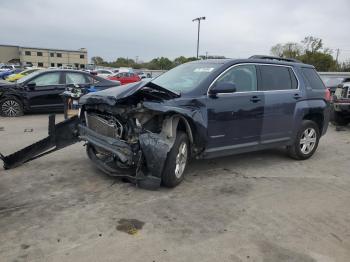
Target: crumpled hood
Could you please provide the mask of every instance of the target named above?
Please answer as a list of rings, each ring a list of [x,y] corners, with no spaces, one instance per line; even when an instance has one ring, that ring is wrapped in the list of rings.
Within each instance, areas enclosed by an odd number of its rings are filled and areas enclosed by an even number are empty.
[[[115,105],[119,101],[135,94],[145,87],[161,91],[174,98],[181,96],[176,93],[156,85],[150,81],[141,81],[139,82],[133,83],[121,86],[109,88],[101,91],[90,93],[85,95],[80,98],[79,103],[83,105],[86,104],[104,104]]]

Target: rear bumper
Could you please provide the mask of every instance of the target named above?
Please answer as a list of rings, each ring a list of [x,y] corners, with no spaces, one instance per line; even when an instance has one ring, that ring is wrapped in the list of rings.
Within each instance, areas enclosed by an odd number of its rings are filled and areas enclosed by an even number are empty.
[[[350,113],[350,101],[346,101],[342,102],[335,102],[333,103],[334,109],[335,111],[340,112],[340,111],[343,112]]]

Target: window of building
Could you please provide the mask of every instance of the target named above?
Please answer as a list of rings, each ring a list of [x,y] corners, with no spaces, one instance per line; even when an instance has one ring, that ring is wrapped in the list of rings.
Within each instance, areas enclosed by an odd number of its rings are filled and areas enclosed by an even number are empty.
[[[317,73],[315,69],[311,68],[302,68],[301,70],[303,75],[307,82],[308,86],[309,86],[313,89],[325,89],[325,87],[321,79]]]
[[[62,57],[62,54],[61,53],[57,53],[56,56],[58,57]]]
[[[61,63],[57,63],[57,67],[62,67],[62,64]]]
[[[37,56],[43,56],[43,53],[41,52],[37,52]]]
[[[43,63],[39,62],[38,65],[38,67],[43,67]]]
[[[84,59],[84,55],[81,54],[80,57],[80,59]]]
[[[74,66],[75,68],[79,68],[79,64],[77,63],[75,63]]]
[[[83,69],[85,68],[85,65],[84,64],[80,64],[80,68]]]
[[[256,67],[253,65],[240,65],[232,68],[225,73],[218,79],[216,83],[223,82],[228,82],[234,84],[236,87],[236,91],[239,92],[256,91],[257,89],[257,84]]]
[[[29,51],[25,51],[25,55],[27,56],[31,56],[31,52]]]
[[[50,53],[50,57],[54,57],[54,53]]]
[[[31,83],[35,83],[37,87],[44,86],[53,85],[57,85],[59,84],[60,74],[59,72],[51,72],[53,73],[48,73],[41,75],[37,77],[31,81],[29,82]]]
[[[51,67],[55,67],[55,63],[51,63]]]
[[[261,65],[260,67],[261,75],[261,84],[259,88],[264,91],[275,90],[286,90],[293,89],[297,88],[297,85],[296,80],[294,74],[288,67],[280,66]]]

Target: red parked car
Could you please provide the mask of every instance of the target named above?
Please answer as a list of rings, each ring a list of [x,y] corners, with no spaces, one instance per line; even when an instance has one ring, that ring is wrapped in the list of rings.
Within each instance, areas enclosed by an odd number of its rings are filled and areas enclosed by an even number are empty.
[[[107,77],[107,79],[116,81],[120,81],[121,83],[121,85],[123,85],[135,82],[141,81],[141,79],[138,75],[134,73],[125,72],[122,72],[118,73],[109,77]]]

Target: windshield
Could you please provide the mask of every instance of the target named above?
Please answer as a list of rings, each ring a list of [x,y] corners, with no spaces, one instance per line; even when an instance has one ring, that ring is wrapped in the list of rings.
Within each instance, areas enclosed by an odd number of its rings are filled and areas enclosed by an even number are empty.
[[[172,91],[177,92],[183,93],[191,91],[197,87],[200,83],[202,81],[217,68],[222,64],[210,63],[187,63],[176,67],[171,70],[166,72],[155,79],[152,82],[157,85]]]
[[[34,76],[40,74],[38,73],[42,72],[42,70],[38,70],[34,72],[27,75],[26,75],[18,80],[17,79],[17,83],[23,83]]]

